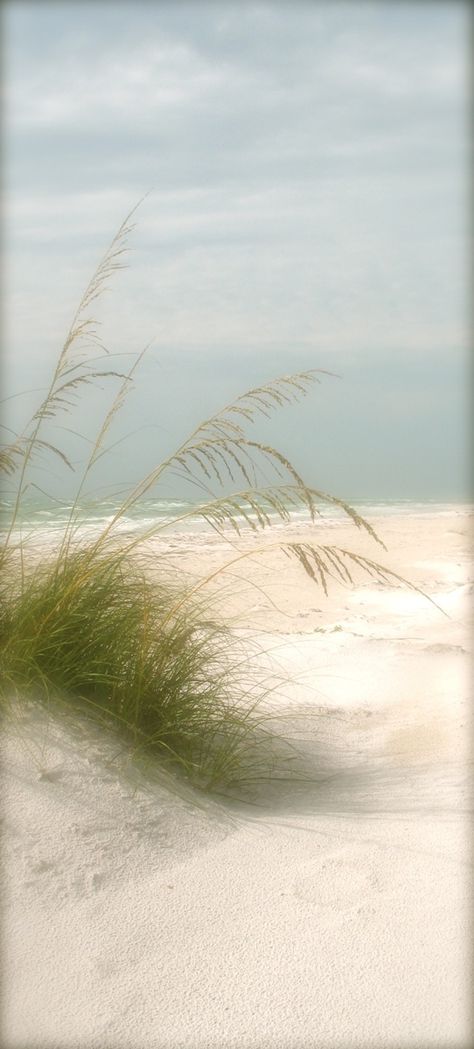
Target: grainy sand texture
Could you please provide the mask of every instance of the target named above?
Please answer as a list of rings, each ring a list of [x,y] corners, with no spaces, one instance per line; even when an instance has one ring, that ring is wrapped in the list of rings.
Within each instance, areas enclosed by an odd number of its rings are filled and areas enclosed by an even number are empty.
[[[255,646],[258,670],[282,678],[271,699],[275,713],[289,715],[279,728],[290,735],[312,780],[263,787],[255,804],[201,799],[199,803],[128,773],[114,761],[114,744],[96,732],[26,709],[3,731],[3,1049],[348,1049],[465,1049],[472,1044],[470,1001],[471,860],[469,824],[471,743],[470,654],[472,595],[470,513],[452,506],[444,511],[388,516],[372,521],[387,546],[387,553],[339,519],[313,525],[294,524],[267,533],[264,552],[237,563],[212,586],[217,607],[244,643]],[[328,597],[274,546],[282,535],[361,550],[410,579],[436,603],[402,587],[384,588],[360,574],[352,587],[333,584]],[[237,553],[210,534],[168,538],[170,553],[185,573],[211,571]]]

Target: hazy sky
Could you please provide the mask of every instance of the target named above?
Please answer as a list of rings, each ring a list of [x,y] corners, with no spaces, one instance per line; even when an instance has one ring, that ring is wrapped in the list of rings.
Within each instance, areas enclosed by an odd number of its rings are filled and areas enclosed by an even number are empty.
[[[460,498],[466,495],[468,292],[468,5],[455,2],[244,2],[24,2],[3,4],[4,101],[4,262],[5,286],[3,374],[7,393],[44,385],[81,293],[101,253],[130,207],[152,187],[139,212],[129,269],[120,275],[99,310],[105,341],[112,351],[136,350],[155,340],[124,428],[148,427],[110,459],[110,477],[130,474],[137,460],[147,465],[187,433],[194,423],[257,381],[316,366],[342,373],[342,380],[326,379],[300,410],[290,409],[260,433],[291,453],[309,481],[348,497]],[[17,398],[5,407],[5,419],[14,425],[31,402]]]

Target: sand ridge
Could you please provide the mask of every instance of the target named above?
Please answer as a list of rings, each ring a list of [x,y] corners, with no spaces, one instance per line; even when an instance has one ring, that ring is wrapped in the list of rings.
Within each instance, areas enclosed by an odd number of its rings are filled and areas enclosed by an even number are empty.
[[[398,519],[378,521],[388,549],[379,558],[423,588],[449,615],[449,619],[415,592],[383,589],[361,578],[353,589],[334,587],[327,598],[273,550],[246,563],[229,588],[215,589],[216,600],[243,642],[251,637],[262,668],[281,677],[283,685],[271,695],[275,711],[288,710],[288,728],[315,770],[314,783],[264,792],[257,806],[194,801],[170,793],[165,782],[149,784],[125,772],[110,743],[97,734],[28,710],[3,733],[4,1028],[2,1044],[9,1048],[95,1049],[293,1049],[415,1046],[466,1047],[472,1043],[469,995],[470,867],[470,616],[471,612],[470,517],[463,511],[448,514]],[[188,546],[179,559],[189,571],[212,569],[229,553],[226,545],[188,536]],[[330,533],[360,550],[354,530],[336,523]],[[249,603],[249,577],[259,585]]]

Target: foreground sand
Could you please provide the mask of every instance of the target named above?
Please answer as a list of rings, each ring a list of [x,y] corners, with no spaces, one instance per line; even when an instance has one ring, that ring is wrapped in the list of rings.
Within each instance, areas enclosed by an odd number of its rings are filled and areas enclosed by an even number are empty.
[[[470,876],[468,763],[470,758],[469,654],[471,591],[469,514],[453,509],[443,515],[384,518],[374,522],[389,549],[387,554],[340,522],[329,523],[327,531],[292,527],[286,538],[315,538],[366,552],[413,580],[449,614],[449,619],[415,592],[383,589],[361,576],[353,590],[334,586],[328,598],[272,547],[260,557],[235,564],[226,588],[214,586],[221,612],[244,639],[259,630],[260,667],[293,678],[274,695],[275,708],[291,710],[287,731],[300,739],[306,762],[315,769],[315,783],[262,794],[257,807],[201,805],[117,773],[112,745],[94,734],[54,723],[30,711],[3,735],[4,906],[3,957],[5,966],[2,1045],[7,1049],[145,1049],[254,1049],[464,1047],[471,1045],[470,984]],[[190,573],[209,571],[230,557],[228,547],[211,539],[169,540],[177,564]]]

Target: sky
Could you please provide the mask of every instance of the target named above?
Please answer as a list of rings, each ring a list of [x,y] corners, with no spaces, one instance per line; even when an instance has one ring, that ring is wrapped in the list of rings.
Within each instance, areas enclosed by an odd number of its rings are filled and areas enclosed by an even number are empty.
[[[2,356],[4,396],[45,386],[83,289],[124,216],[147,193],[137,212],[127,269],[117,274],[110,291],[95,307],[107,346],[114,353],[135,353],[152,341],[124,417],[124,431],[134,435],[109,455],[102,478],[127,480],[173,449],[201,419],[253,386],[279,375],[317,367],[341,376],[324,378],[304,404],[284,410],[254,433],[289,454],[308,482],[347,499],[468,499],[468,257],[469,253],[468,80],[469,4],[458,2],[357,1],[228,2],[91,2],[9,0],[3,6],[3,178],[4,348]],[[20,428],[39,395],[24,395],[3,404],[4,425]],[[80,408],[79,427],[98,412],[92,393]]]

